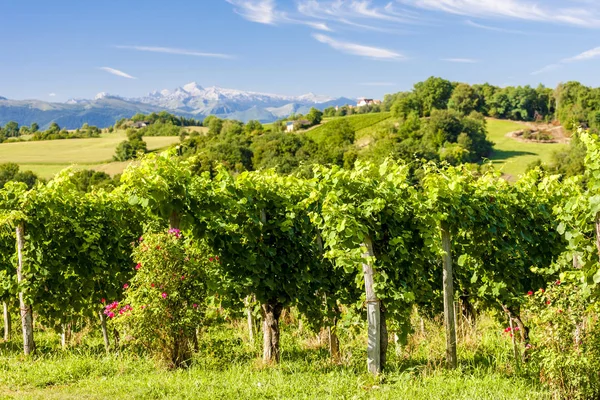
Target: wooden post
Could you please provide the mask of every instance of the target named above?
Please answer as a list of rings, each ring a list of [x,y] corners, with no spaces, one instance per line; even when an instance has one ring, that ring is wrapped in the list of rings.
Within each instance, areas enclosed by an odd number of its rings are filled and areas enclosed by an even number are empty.
[[[26,304],[25,297],[23,292],[19,292],[20,313],[21,317],[23,337],[24,354],[27,355],[31,354],[35,348],[33,332],[33,322],[32,307],[30,304]],[[25,242],[24,233],[24,223],[20,222],[16,228],[17,249],[18,255],[17,278],[19,284],[24,280],[23,267],[23,254]]]
[[[283,307],[279,304],[270,302],[268,303],[262,304],[261,308],[263,316],[263,361],[266,363],[277,363],[280,361],[279,340],[280,342],[279,320]]]
[[[444,252],[443,261],[443,286],[444,308],[444,318],[446,334],[446,352],[447,366],[452,369],[457,367],[456,338],[454,311],[454,300],[453,277],[451,246],[451,239],[448,224],[443,221],[441,225],[442,247]]]
[[[379,300],[374,290],[374,286],[373,269],[370,260],[362,263],[365,285],[367,311],[368,329],[367,362],[368,371],[375,375],[381,373],[381,334],[380,307]],[[371,239],[367,237],[364,244],[366,248],[365,258],[374,256],[373,245]]]
[[[11,332],[12,328],[11,323],[11,316],[9,311],[8,304],[7,302],[3,302],[3,306],[4,328],[4,340],[8,342],[11,338]]]
[[[100,310],[99,313],[101,327],[105,348],[106,352],[109,353],[110,349],[110,345],[108,333],[107,331],[106,318],[102,310]]]
[[[249,340],[251,345],[254,345],[255,341],[254,340],[254,324],[250,300],[251,296],[247,296],[245,299],[246,310],[247,316],[247,321],[249,336]]]
[[[520,369],[520,360],[519,353],[516,341],[516,337],[514,327],[512,315],[511,313],[508,314],[509,318],[509,325],[511,329],[511,334],[513,347],[513,351],[516,365],[517,373]]]

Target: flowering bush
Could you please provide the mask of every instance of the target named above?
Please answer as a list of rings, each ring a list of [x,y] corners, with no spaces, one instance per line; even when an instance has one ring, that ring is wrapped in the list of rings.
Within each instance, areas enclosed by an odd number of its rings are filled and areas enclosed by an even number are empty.
[[[185,238],[179,230],[172,229],[167,232],[144,235],[134,249],[133,256],[136,263],[136,275],[128,282],[123,284],[124,298],[119,302],[115,301],[107,305],[104,312],[128,343],[142,346],[169,365],[176,367],[184,365],[191,355],[192,344],[196,342],[195,332],[203,317],[207,288],[206,280],[207,270],[211,264],[205,249]]]
[[[576,285],[563,283],[559,280],[550,285],[546,290],[539,289],[533,295],[527,296],[527,316],[531,330],[532,345],[529,350],[532,356],[531,368],[535,369],[542,381],[552,388],[558,398],[581,399],[600,399],[600,325],[597,318],[600,307],[592,302]]]

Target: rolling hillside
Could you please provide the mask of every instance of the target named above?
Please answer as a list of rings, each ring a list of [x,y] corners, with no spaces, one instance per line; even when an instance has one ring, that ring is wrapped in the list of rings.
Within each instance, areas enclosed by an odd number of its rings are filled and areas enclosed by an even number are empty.
[[[74,139],[43,141],[35,141],[8,143],[0,143],[0,161],[5,162],[13,162],[19,164],[23,170],[30,170],[42,177],[48,179],[61,170],[73,164],[81,168],[88,168],[106,172],[113,175],[121,172],[130,162],[113,162],[112,158],[119,143],[127,138],[124,132],[109,134],[104,134],[99,138]],[[144,137],[149,150],[161,149],[179,141],[179,137],[171,137],[162,136],[158,137]]]

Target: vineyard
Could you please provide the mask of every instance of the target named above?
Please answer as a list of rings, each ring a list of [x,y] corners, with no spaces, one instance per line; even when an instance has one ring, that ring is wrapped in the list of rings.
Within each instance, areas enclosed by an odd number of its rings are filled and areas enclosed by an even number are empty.
[[[365,349],[360,364],[377,388],[395,385],[384,378],[416,343],[427,322],[439,320],[445,349],[444,363],[434,369],[465,369],[459,348],[467,330],[478,330],[483,320],[493,327],[501,323],[509,357],[501,362],[515,379],[529,379],[543,386],[544,395],[560,398],[597,398],[600,394],[600,326],[597,322],[600,243],[600,139],[582,130],[578,134],[587,147],[586,176],[566,179],[533,170],[514,183],[502,179],[499,172],[476,173],[464,166],[455,167],[426,164],[416,184],[409,167],[389,160],[380,165],[358,162],[352,170],[319,165],[310,178],[277,174],[269,170],[232,175],[223,168],[197,175],[194,157],[184,161],[173,153],[151,154],[123,172],[122,185],[111,191],[79,192],[70,180],[71,170],[64,170],[51,181],[29,190],[23,184],[10,182],[0,192],[0,296],[4,304],[5,340],[33,359],[45,351],[36,338],[51,331],[60,333],[62,347],[76,346],[75,336],[101,336],[105,353],[149,356],[164,368],[182,371],[221,346],[230,363],[240,352],[240,344],[231,339],[232,325],[246,332],[242,340],[262,351],[262,366],[285,363],[286,345],[292,345],[290,325],[312,333],[327,343],[328,362],[335,366],[350,362],[343,348],[358,340]],[[419,391],[413,378],[401,383],[406,396]],[[11,325],[18,323],[23,339],[14,337]],[[325,362],[314,355],[306,358]]]

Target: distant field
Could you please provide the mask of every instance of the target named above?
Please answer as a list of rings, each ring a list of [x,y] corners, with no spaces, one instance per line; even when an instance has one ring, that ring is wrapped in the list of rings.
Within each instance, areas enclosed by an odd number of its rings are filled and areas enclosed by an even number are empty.
[[[110,174],[120,173],[128,163],[111,162],[113,155],[118,144],[125,139],[125,134],[121,132],[110,134],[104,134],[99,138],[58,140],[46,141],[35,141],[0,144],[0,161],[5,162],[13,162],[19,164],[23,170],[31,170],[44,178],[50,178],[64,168],[73,164],[79,164],[79,168],[88,168],[105,171]],[[149,150],[161,149],[179,141],[179,137],[144,137]]]
[[[351,124],[355,131],[358,139],[359,138],[368,134],[368,129],[392,117],[390,112],[382,112],[380,113],[358,114],[347,116],[328,119],[318,126],[307,131],[307,136],[318,142],[322,139],[327,123],[340,118],[343,118]]]
[[[503,120],[487,119],[488,138],[494,143],[494,151],[490,158],[494,166],[500,170],[512,180],[516,179],[520,175],[524,173],[528,165],[539,159],[544,163],[548,163],[551,159],[553,152],[569,147],[565,144],[549,143],[525,143],[506,136],[507,133],[523,129],[524,125],[516,122]]]

